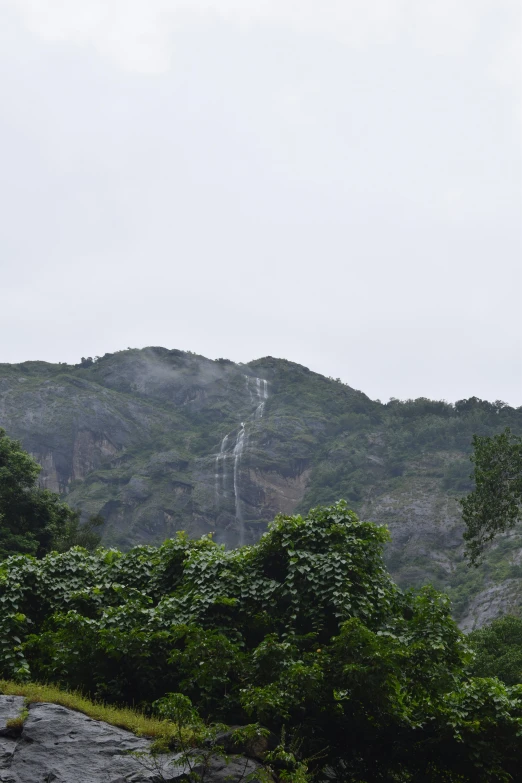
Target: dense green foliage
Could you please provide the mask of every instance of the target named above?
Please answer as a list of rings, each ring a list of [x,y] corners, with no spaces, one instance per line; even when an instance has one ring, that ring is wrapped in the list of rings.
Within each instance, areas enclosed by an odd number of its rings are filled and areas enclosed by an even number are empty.
[[[508,688],[495,679],[471,679],[468,674],[471,657],[464,638],[451,618],[448,599],[427,587],[416,596],[400,591],[390,579],[382,563],[382,547],[388,536],[386,529],[362,521],[342,502],[332,507],[315,509],[306,517],[278,517],[257,545],[227,552],[208,537],[192,541],[182,534],[159,547],[139,546],[124,554],[115,550],[86,551],[78,548],[38,560],[27,556],[13,556],[0,565],[0,677],[51,681],[112,702],[148,705],[170,693],[181,693],[193,702],[202,718],[239,724],[258,721],[279,735],[284,727],[286,740],[298,757],[306,757],[311,775],[345,783],[436,781],[515,781],[522,747],[522,686]]]
[[[16,553],[24,553],[41,557],[53,549],[63,551],[77,544],[89,549],[95,548],[100,543],[100,536],[95,532],[103,523],[103,519],[95,514],[86,524],[80,525],[80,514],[61,501],[59,495],[39,487],[38,478],[41,468],[32,457],[23,450],[20,443],[11,439],[0,428],[0,560]]]
[[[472,671],[476,676],[485,677],[497,677],[508,685],[522,684],[522,618],[513,616],[505,616],[495,620],[489,625],[473,632],[468,637],[471,644],[476,653],[476,657],[472,665]]]
[[[513,528],[521,518],[522,502],[522,438],[512,435],[510,429],[506,428],[504,432],[491,437],[475,435],[473,439],[474,452],[471,458],[474,464],[474,473],[475,489],[462,502],[463,516],[466,526],[464,537],[467,542],[467,550],[472,563],[476,563],[483,553],[485,546],[497,535]]]

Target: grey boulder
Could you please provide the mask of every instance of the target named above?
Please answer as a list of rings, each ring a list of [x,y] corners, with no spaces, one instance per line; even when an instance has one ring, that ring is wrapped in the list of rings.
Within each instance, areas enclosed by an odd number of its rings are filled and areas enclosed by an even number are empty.
[[[21,733],[18,737],[9,736],[6,726],[6,721],[19,715],[25,705],[22,697],[0,696],[0,783],[172,783],[189,780],[190,768],[182,763],[178,754],[149,757],[150,740],[137,737],[132,733],[55,704],[39,703],[31,705]],[[196,766],[193,771],[201,774],[205,783],[237,783],[261,767],[255,760],[240,756],[234,756],[226,760],[213,756],[206,767]],[[128,752],[137,752],[143,754],[139,759]]]

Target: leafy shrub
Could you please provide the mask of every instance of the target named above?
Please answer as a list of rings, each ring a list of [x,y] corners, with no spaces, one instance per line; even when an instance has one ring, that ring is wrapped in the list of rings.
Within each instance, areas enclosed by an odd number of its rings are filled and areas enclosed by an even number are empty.
[[[398,590],[383,567],[382,548],[388,537],[386,529],[360,520],[342,501],[331,507],[313,509],[306,518],[278,516],[257,545],[227,552],[208,537],[193,541],[182,534],[159,547],[138,547],[125,554],[112,550],[87,551],[77,548],[37,560],[27,556],[13,556],[0,565],[0,604],[4,609],[0,639],[0,674],[5,677],[51,681],[115,703],[135,704],[149,711],[170,692],[192,701],[204,722],[261,723],[278,735],[286,732],[288,747],[304,749],[285,769],[287,746],[278,750],[282,773],[301,776],[305,755],[312,775],[343,781],[507,781],[517,773],[521,749],[522,686],[507,688],[496,680],[471,680],[467,672],[471,657],[465,639],[451,618],[449,600],[429,587],[415,595]]]
[[[469,638],[476,655],[473,665],[473,673],[482,677],[497,677],[508,685],[522,684],[522,618],[513,616],[505,616],[494,621],[489,625],[470,634]]]

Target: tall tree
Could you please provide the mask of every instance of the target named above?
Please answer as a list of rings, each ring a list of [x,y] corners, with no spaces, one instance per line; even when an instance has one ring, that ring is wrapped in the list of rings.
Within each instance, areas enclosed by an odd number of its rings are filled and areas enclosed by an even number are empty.
[[[35,460],[24,450],[19,442],[8,437],[3,429],[0,429],[0,560],[17,553],[29,554],[41,557],[53,549],[63,550],[77,543],[92,549],[99,543],[99,538],[93,529],[100,524],[99,518],[91,519],[87,528],[80,525],[80,514],[61,501],[59,495],[38,486],[38,478],[41,468]]]
[[[478,564],[487,544],[498,534],[512,529],[521,518],[522,502],[522,438],[513,435],[507,427],[503,433],[491,437],[475,435],[473,439],[474,451],[471,458],[474,465],[473,476],[475,483],[475,489],[461,501],[463,516],[466,526],[464,537],[467,543],[466,551],[472,564]]]

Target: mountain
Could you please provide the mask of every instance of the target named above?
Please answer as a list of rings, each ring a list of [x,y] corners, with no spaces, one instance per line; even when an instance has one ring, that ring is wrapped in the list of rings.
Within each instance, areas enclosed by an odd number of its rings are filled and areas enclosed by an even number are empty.
[[[509,426],[515,434],[522,434],[522,409],[472,398],[453,404],[425,399],[381,403],[334,379],[324,377],[290,361],[267,357],[241,365],[222,358],[214,361],[189,352],[154,347],[122,351],[74,365],[33,362],[0,366],[0,425],[42,464],[41,484],[66,496],[68,503],[88,514],[98,512],[105,518],[104,544],[125,548],[138,543],[158,543],[183,528],[193,537],[213,531],[215,540],[230,546],[255,542],[276,513],[301,513],[344,496],[360,516],[387,525],[393,538],[387,549],[388,566],[401,587],[431,582],[452,595],[456,617],[466,629],[522,604],[522,537],[519,530],[499,540],[479,569],[469,569],[463,560],[462,527],[457,499],[471,489],[469,458],[472,434],[494,434]]]

